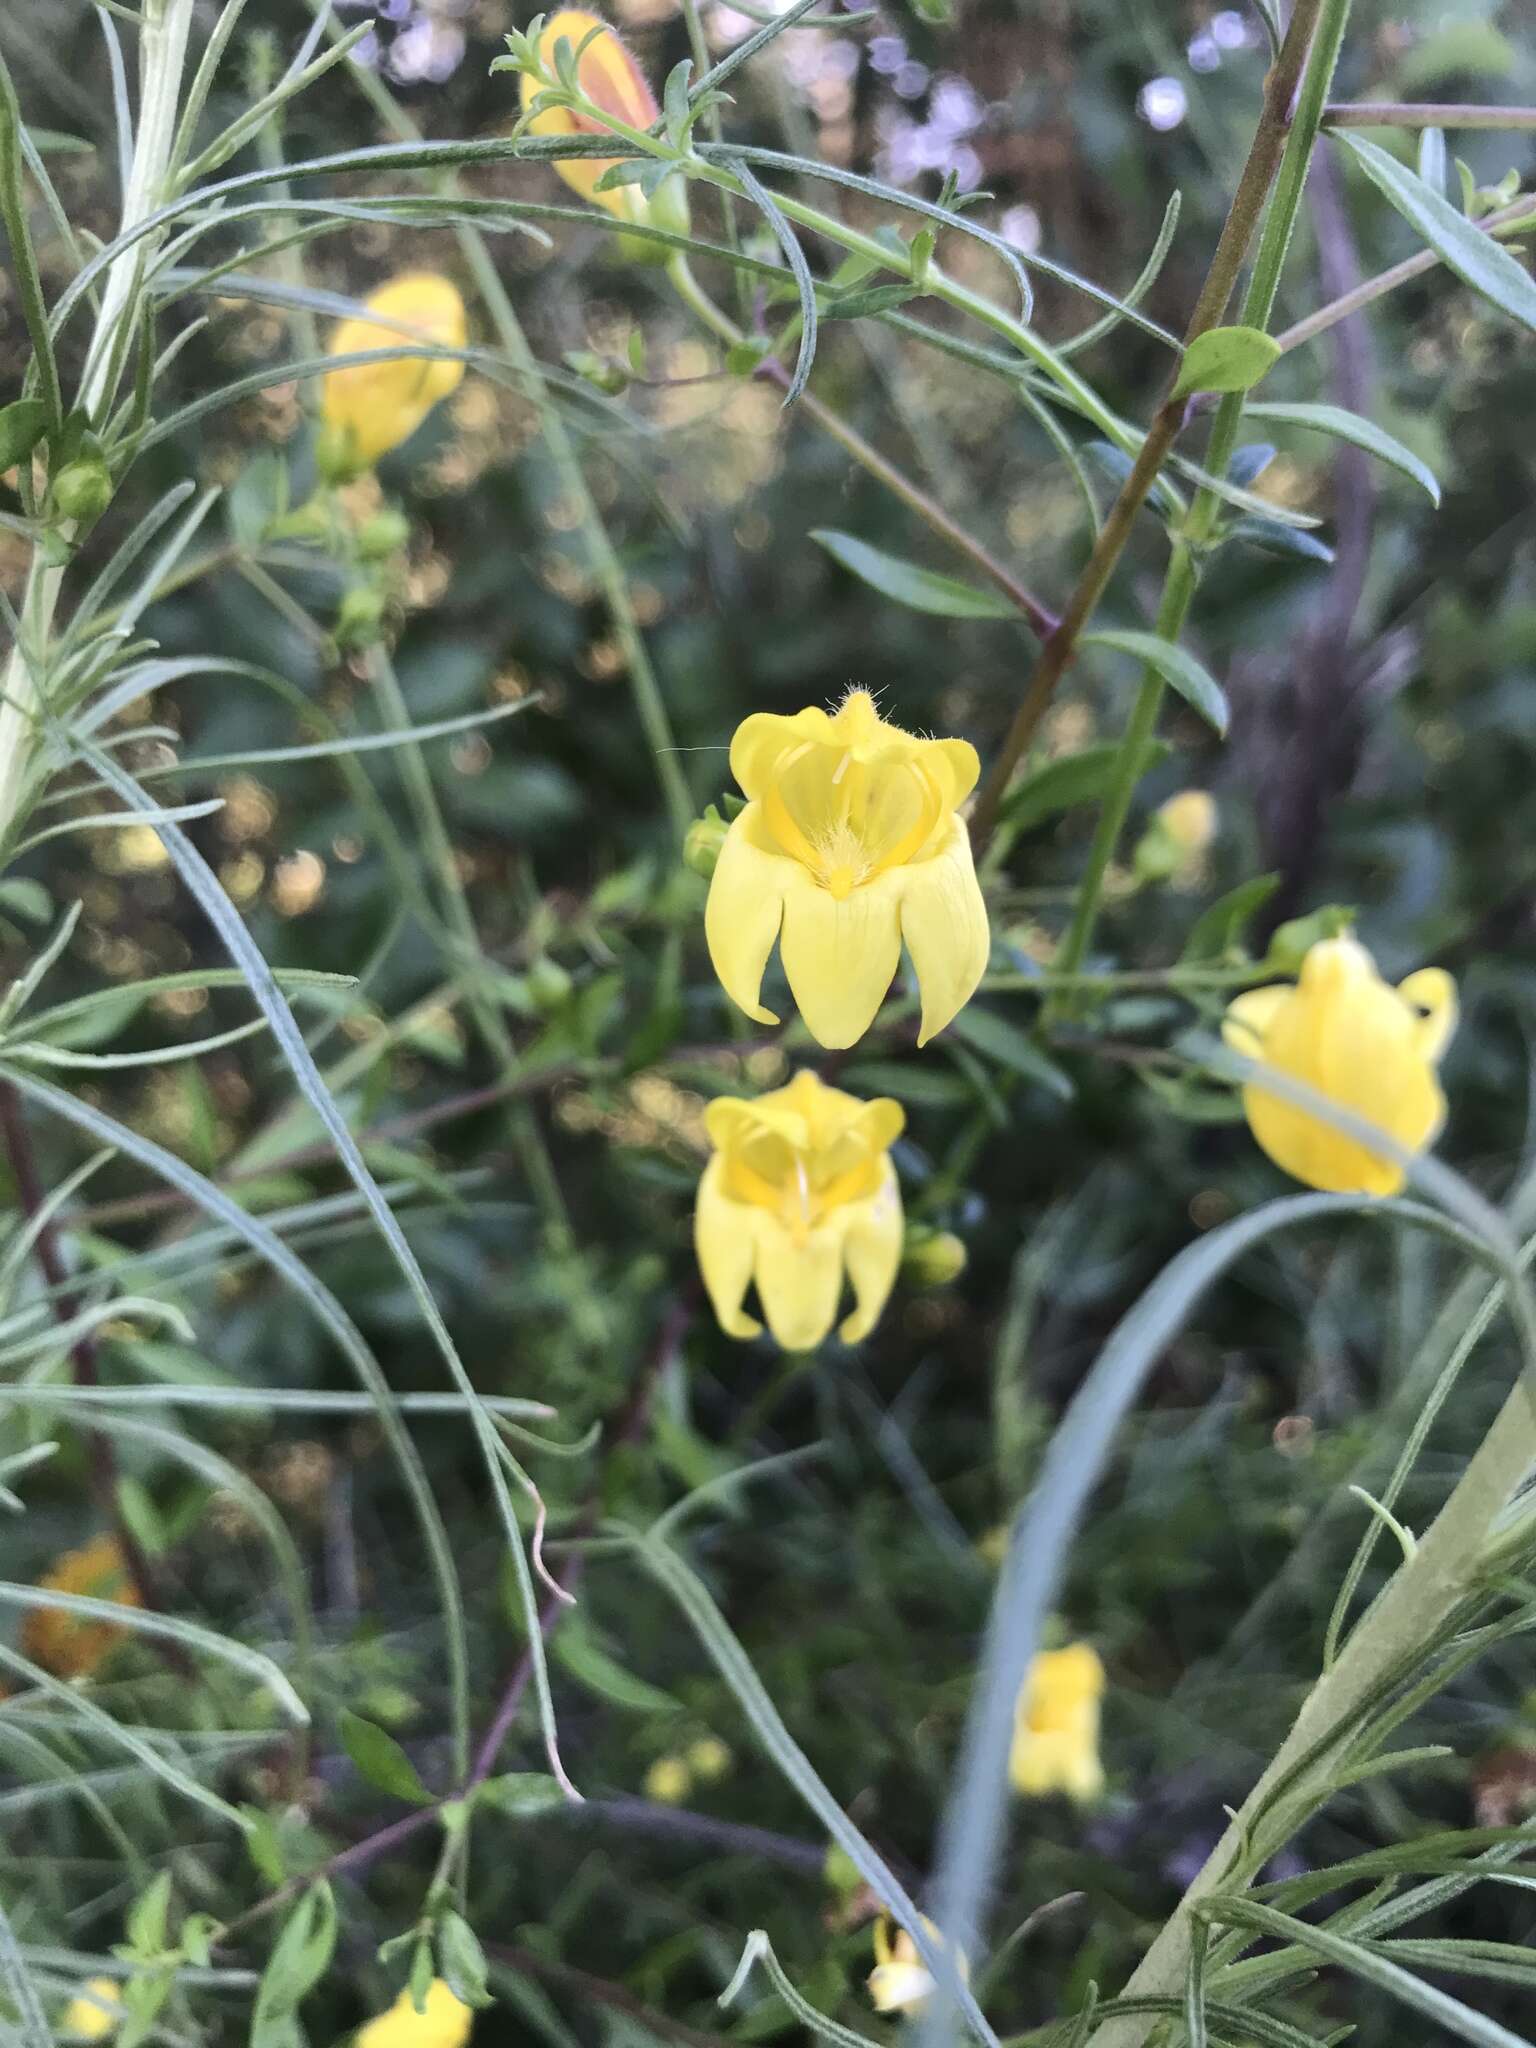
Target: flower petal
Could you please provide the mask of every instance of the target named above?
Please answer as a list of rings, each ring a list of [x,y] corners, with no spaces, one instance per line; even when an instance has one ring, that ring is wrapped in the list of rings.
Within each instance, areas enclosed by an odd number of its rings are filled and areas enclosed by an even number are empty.
[[[793,862],[761,848],[755,836],[756,806],[750,804],[731,822],[711,882],[705,913],[706,938],[714,969],[727,994],[745,1013],[761,1023],[774,1024],[780,1020],[759,1003],[762,976],[780,927],[786,884],[803,875]]]
[[[796,1003],[812,1036],[827,1049],[842,1049],[853,1045],[871,1025],[899,964],[901,936],[899,905],[902,871],[875,879],[839,901],[796,864],[786,862],[780,956]]]
[[[1458,1010],[1456,986],[1453,977],[1443,969],[1426,968],[1409,975],[1398,987],[1397,993],[1418,1013],[1416,1038],[1419,1050],[1425,1058],[1437,1063],[1442,1056],[1457,1026]]]
[[[1237,996],[1228,1004],[1222,1023],[1222,1039],[1233,1050],[1249,1058],[1262,1058],[1264,1040],[1280,1006],[1293,995],[1293,988],[1285,983],[1247,991]]]
[[[761,1324],[743,1312],[742,1304],[753,1273],[755,1249],[753,1213],[731,1200],[723,1191],[724,1161],[717,1155],[706,1164],[699,1186],[694,1222],[695,1249],[701,1273],[718,1321],[727,1334],[744,1340],[761,1333]]]
[[[843,1231],[826,1227],[811,1230],[802,1244],[796,1244],[784,1226],[764,1210],[753,1213],[756,1254],[755,1274],[759,1296],[772,1336],[786,1352],[814,1350],[828,1334],[835,1318],[843,1277]]]
[[[885,1306],[895,1282],[903,1246],[903,1212],[896,1175],[888,1159],[883,1162],[883,1181],[876,1195],[854,1206],[844,1245],[846,1266],[857,1306],[843,1322],[839,1333],[844,1343],[856,1343],[870,1334]]]
[[[936,854],[901,871],[901,930],[918,980],[923,1004],[919,1047],[948,1025],[974,992],[986,968],[990,952],[990,933],[986,909],[975,873],[967,828],[961,819],[952,818],[945,843]]]
[[[749,800],[756,800],[764,794],[778,760],[788,751],[808,739],[826,739],[831,722],[819,707],[809,707],[791,716],[769,713],[752,713],[737,727],[730,746],[730,768],[733,776]]]

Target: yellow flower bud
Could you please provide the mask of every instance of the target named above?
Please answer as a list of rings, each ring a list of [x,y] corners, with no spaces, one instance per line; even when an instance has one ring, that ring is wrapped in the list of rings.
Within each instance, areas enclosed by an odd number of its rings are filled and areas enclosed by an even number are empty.
[[[696,1780],[707,1783],[717,1781],[728,1773],[733,1762],[732,1753],[727,1745],[719,1737],[707,1736],[698,1739],[690,1745],[685,1754],[686,1763]]]
[[[759,1023],[780,1021],[760,1003],[761,978],[776,939],[793,996],[812,1035],[827,1048],[851,1047],[870,1026],[897,969],[904,941],[923,997],[919,1046],[948,1024],[974,993],[989,957],[989,927],[964,822],[956,812],[979,778],[979,759],[969,742],[916,738],[882,719],[869,692],[855,689],[833,716],[813,707],[789,717],[757,713],[739,725],[731,745],[731,771],[749,800],[726,833],[706,907],[706,936],[715,970],[731,1000]]]
[[[1382,979],[1369,952],[1351,937],[1316,942],[1305,955],[1296,985],[1281,984],[1240,994],[1228,1007],[1222,1033],[1233,1050],[1273,1067],[1383,1131],[1410,1153],[1432,1144],[1444,1119],[1445,1103],[1436,1070],[1456,1023],[1455,982],[1442,969],[1420,969],[1394,989]],[[1402,1188],[1406,1176],[1398,1164],[1254,1082],[1243,1089],[1243,1107],[1255,1139],[1274,1162],[1298,1180],[1323,1191],[1392,1195]]]
[[[558,43],[565,41],[578,56],[575,73],[579,90],[592,104],[633,130],[648,131],[660,112],[649,84],[624,42],[599,16],[580,9],[559,9],[546,20],[538,44],[540,60],[553,76]],[[651,199],[634,182],[627,182],[598,192],[597,183],[618,159],[573,157],[553,160],[556,173],[580,196],[625,221],[686,234],[689,226],[685,181],[680,173],[668,178]],[[550,106],[533,116],[527,131],[535,135],[598,135],[613,132],[587,113],[568,106]],[[547,87],[525,72],[520,83],[521,102],[525,112]],[[665,260],[665,250],[630,238],[627,246],[629,254],[649,259],[654,254]]]
[[[1215,800],[1206,790],[1190,789],[1175,794],[1161,805],[1155,815],[1174,842],[1186,856],[1198,856],[1209,848],[1216,835],[1219,814]]]
[[[60,1678],[87,1678],[102,1666],[131,1633],[128,1629],[56,1609],[28,1610],[20,1627],[19,1643],[22,1653]],[[142,1604],[117,1537],[103,1532],[80,1549],[63,1554],[37,1583],[41,1589],[107,1600],[131,1608]]]
[[[322,382],[321,413],[323,428],[320,458],[323,471],[334,480],[372,468],[380,458],[409,439],[436,404],[451,394],[463,379],[464,365],[461,361],[404,357],[328,371]],[[467,339],[467,319],[461,296],[450,280],[430,272],[405,273],[370,295],[365,306],[391,324],[385,327],[362,316],[341,321],[332,337],[328,353],[337,356],[404,345],[413,337],[441,347],[463,349]]]
[[[687,1763],[679,1756],[665,1756],[654,1761],[645,1774],[642,1785],[645,1796],[653,1801],[664,1804],[680,1804],[687,1798],[692,1786],[692,1775]]]
[[[68,2036],[91,2041],[102,2041],[117,2028],[123,2018],[120,1984],[114,1978],[94,1977],[87,1980],[66,2007],[61,2022],[61,2032]]]
[[[752,1101],[720,1096],[706,1110],[706,1129],[715,1151],[701,1178],[695,1220],[695,1243],[704,1281],[722,1329],[734,1337],[754,1338],[762,1328],[741,1306],[753,1282],[774,1339],[788,1352],[808,1350],[820,1344],[834,1324],[846,1274],[857,1306],[839,1327],[844,1342],[857,1342],[872,1330],[892,1289],[901,1255],[902,1212],[898,1182],[887,1152],[905,1124],[901,1105],[885,1097],[867,1102],[826,1085],[804,1070],[786,1086]]]
[[[910,1284],[921,1289],[938,1289],[950,1285],[964,1272],[968,1258],[967,1249],[962,1240],[952,1232],[938,1231],[928,1226],[913,1225],[908,1228],[902,1256],[902,1274]]]
[[[422,2010],[417,2010],[409,1987],[401,1992],[389,2009],[361,2026],[354,2039],[353,2048],[464,2048],[473,2024],[473,2010],[456,1996],[444,1980],[434,1978],[426,1990]]]
[[[878,2012],[921,2013],[937,1984],[910,1935],[883,1915],[874,1922],[873,1939],[876,1964],[867,1981],[871,2001]],[[948,1947],[943,1937],[926,1915],[921,1924],[940,1950]],[[956,1956],[961,1979],[969,1981],[969,1964],[964,1954]]]
[[[1082,1803],[1092,1801],[1103,1792],[1104,1775],[1099,1755],[1100,1702],[1106,1679],[1098,1654],[1085,1642],[1036,1655],[1018,1699],[1009,1774],[1016,1791],[1025,1796],[1043,1796],[1059,1791]]]

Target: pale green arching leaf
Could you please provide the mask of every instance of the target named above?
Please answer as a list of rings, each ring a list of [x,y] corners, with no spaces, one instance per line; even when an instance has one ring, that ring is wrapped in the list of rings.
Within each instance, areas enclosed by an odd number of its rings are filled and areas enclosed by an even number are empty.
[[[1219,734],[1225,734],[1230,717],[1224,693],[1199,662],[1182,647],[1156,634],[1138,630],[1097,629],[1082,636],[1084,644],[1099,645],[1137,657],[1149,666],[1194,707]]]
[[[1374,185],[1462,281],[1529,329],[1536,331],[1536,283],[1513,256],[1411,171],[1377,145],[1349,131],[1335,133]]]
[[[1198,336],[1186,347],[1173,395],[1182,396],[1198,392],[1246,392],[1260,381],[1279,358],[1280,348],[1271,336],[1250,326],[1213,327]]]
[[[840,565],[882,595],[918,611],[953,618],[1018,620],[1018,608],[1005,596],[903,560],[850,534],[831,529],[812,529],[809,536],[827,550]]]
[[[1339,406],[1313,403],[1282,403],[1258,401],[1245,406],[1245,417],[1318,430],[1357,447],[1404,473],[1421,486],[1436,505],[1440,502],[1440,486],[1429,466],[1374,422]]]

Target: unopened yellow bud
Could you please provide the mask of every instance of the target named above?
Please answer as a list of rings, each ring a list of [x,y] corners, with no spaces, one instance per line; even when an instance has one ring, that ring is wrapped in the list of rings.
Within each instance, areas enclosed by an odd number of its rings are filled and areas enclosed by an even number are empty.
[[[685,1754],[686,1765],[695,1778],[702,1782],[714,1782],[729,1773],[733,1761],[732,1752],[722,1739],[714,1736],[705,1736],[690,1745]]]
[[[662,1804],[680,1804],[687,1798],[692,1786],[692,1775],[683,1757],[667,1756],[658,1759],[649,1767],[643,1780],[643,1789],[647,1798]]]
[[[1191,789],[1177,793],[1159,807],[1156,816],[1177,845],[1188,855],[1196,856],[1206,851],[1214,840],[1220,818],[1215,800],[1206,790]]]
[[[123,2018],[121,1988],[114,1978],[94,1977],[85,1981],[80,1990],[70,2001],[62,2017],[61,2030],[64,2035],[91,2041],[102,2041],[114,2031]]]
[[[964,1272],[968,1258],[967,1250],[961,1239],[953,1233],[914,1223],[908,1229],[902,1255],[902,1273],[909,1284],[924,1289],[939,1289],[950,1285]]]

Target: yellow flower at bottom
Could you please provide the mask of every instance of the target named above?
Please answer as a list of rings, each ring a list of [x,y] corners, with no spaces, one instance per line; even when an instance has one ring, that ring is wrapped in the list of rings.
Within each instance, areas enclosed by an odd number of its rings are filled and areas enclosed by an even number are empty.
[[[905,1124],[901,1105],[884,1097],[867,1102],[824,1084],[810,1071],[800,1071],[787,1086],[750,1101],[723,1096],[710,1103],[704,1121],[714,1152],[701,1179],[695,1217],[695,1245],[706,1288],[723,1329],[736,1338],[754,1338],[762,1328],[741,1306],[753,1282],[775,1340],[787,1351],[809,1350],[823,1341],[835,1319],[846,1274],[857,1304],[840,1328],[844,1342],[857,1342],[871,1331],[893,1287],[902,1251],[903,1219],[898,1182],[887,1151]]]
[[[417,2011],[409,1987],[402,1991],[388,2010],[358,2029],[353,2048],[464,2048],[473,2023],[473,2009],[459,1999],[442,1979],[433,1979],[425,1994],[423,2010]]]
[[[132,1633],[129,1629],[57,1609],[36,1609],[27,1612],[20,1629],[19,1646],[24,1654],[56,1676],[66,1678],[90,1677]],[[81,1595],[133,1608],[142,1604],[117,1537],[104,1532],[79,1549],[62,1554],[37,1583],[41,1590]]]
[[[1100,1702],[1105,1682],[1104,1668],[1095,1650],[1080,1642],[1060,1650],[1044,1652],[1035,1657],[1017,1703],[1014,1735],[1010,1757],[1010,1779],[1016,1791],[1025,1796],[1044,1796],[1060,1791],[1081,1802],[1094,1801],[1104,1790],[1104,1775],[1099,1755]]]
[[[462,381],[465,367],[461,361],[403,357],[328,371],[322,382],[321,415],[330,442],[343,459],[339,467],[364,470],[411,437],[437,403],[450,395]],[[404,345],[414,337],[445,348],[464,348],[467,338],[467,319],[462,298],[450,280],[431,272],[410,272],[397,277],[368,297],[366,307],[392,324],[384,327],[362,316],[343,320],[332,335],[328,353],[337,356]]]
[[[759,1002],[762,977],[776,938],[789,985],[809,1031],[826,1048],[847,1048],[866,1032],[892,982],[905,941],[922,994],[921,1045],[946,1026],[973,994],[989,958],[989,928],[965,824],[955,813],[980,774],[976,751],[965,741],[920,739],[882,720],[868,691],[854,690],[833,716],[813,707],[789,717],[759,713],[743,721],[731,742],[731,771],[749,800],[729,828],[714,871],[706,908],[706,935],[715,971],[731,1000],[761,1023],[779,1020]]]
[[[84,1983],[65,2009],[60,2024],[62,2033],[86,2040],[103,2040],[117,2028],[123,2016],[121,1989],[117,1980],[105,1977],[93,1977]]]
[[[1394,988],[1382,979],[1369,953],[1352,937],[1322,940],[1307,951],[1297,982],[1242,993],[1228,1006],[1222,1034],[1233,1050],[1273,1067],[1385,1132],[1406,1150],[1417,1153],[1433,1141],[1444,1119],[1445,1101],[1435,1069],[1456,1026],[1455,982],[1442,969],[1421,969]],[[1254,1082],[1243,1089],[1243,1108],[1256,1141],[1275,1163],[1300,1181],[1323,1191],[1393,1195],[1405,1184],[1401,1166]]]
[[[874,1922],[873,1937],[876,1966],[866,1981],[874,2008],[880,2012],[920,2012],[935,1989],[936,1980],[924,1962],[910,1934],[883,1915]],[[935,1925],[924,1916],[922,1925],[940,1950],[947,1946]],[[969,1981],[969,1964],[963,1954],[957,1958],[960,1978]]]

